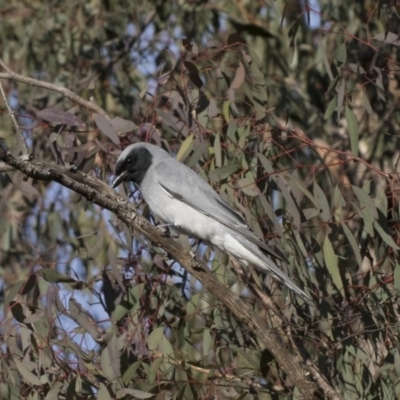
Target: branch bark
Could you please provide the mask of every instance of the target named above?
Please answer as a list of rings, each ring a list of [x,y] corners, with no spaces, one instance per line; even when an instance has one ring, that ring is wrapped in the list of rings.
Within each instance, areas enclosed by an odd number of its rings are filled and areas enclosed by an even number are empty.
[[[240,300],[240,298],[220,283],[203,263],[196,260],[176,243],[173,239],[162,236],[146,219],[138,214],[134,206],[119,196],[105,183],[80,172],[73,171],[62,166],[45,163],[34,160],[28,161],[14,157],[0,145],[0,160],[30,177],[37,180],[50,181],[55,181],[81,195],[91,202],[112,212],[132,229],[138,231],[153,243],[161,247],[184,268],[204,285],[226,307],[232,312],[238,320],[259,337],[276,360],[305,398],[310,400],[316,398],[316,393],[320,390],[325,392],[327,398],[338,400],[341,398],[332,387],[327,388],[317,384],[310,379],[311,375],[305,371],[305,366],[292,354],[287,350],[277,334],[269,328],[265,322],[252,312],[250,308]]]

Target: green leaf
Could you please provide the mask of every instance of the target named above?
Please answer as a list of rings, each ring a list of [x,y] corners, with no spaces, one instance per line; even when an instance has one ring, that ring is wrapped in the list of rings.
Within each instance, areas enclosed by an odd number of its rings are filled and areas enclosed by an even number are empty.
[[[142,363],[142,361],[140,360],[130,365],[128,369],[125,371],[122,377],[122,380],[125,385],[128,385],[129,383],[133,378],[136,372],[141,365]]]
[[[354,114],[352,110],[347,106],[345,108],[345,115],[349,132],[350,138],[351,150],[353,154],[358,155],[359,145],[359,130],[358,123]]]
[[[205,328],[203,332],[203,355],[206,356],[208,355],[210,351],[212,351],[214,347],[213,338],[211,335],[210,329],[209,328]]]
[[[160,343],[159,349],[162,354],[166,356],[172,356],[174,353],[172,346],[168,339],[167,339],[164,334],[163,336]]]
[[[63,386],[63,382],[57,381],[52,385],[45,398],[45,400],[57,400],[61,397],[59,397],[59,393],[61,389]]]
[[[129,310],[120,304],[119,303],[113,312],[112,311],[111,317],[111,321],[114,322],[120,321],[129,311]]]
[[[329,103],[326,109],[324,116],[325,119],[330,119],[332,115],[336,108],[337,101],[337,97],[333,97]]]
[[[149,369],[148,378],[149,383],[152,384],[154,383],[156,379],[158,374],[160,371],[160,367],[164,357],[158,357],[152,362]]]
[[[336,58],[336,59],[339,64],[343,64],[346,62],[347,58],[347,54],[346,43],[343,43],[339,48],[337,51]]]
[[[400,37],[397,35],[391,32],[382,32],[384,33],[380,33],[374,36],[372,39],[384,42],[392,45],[399,46],[400,46]]]
[[[360,251],[360,247],[358,242],[351,231],[346,224],[347,223],[342,222],[341,224],[344,232],[347,238],[347,239],[351,246],[355,255],[358,264],[361,268],[362,262],[362,260]]]
[[[327,57],[324,44],[322,43],[320,43],[319,49],[320,49],[323,62],[325,69],[331,81],[335,79],[334,78],[331,68],[330,63]]]
[[[395,242],[392,237],[387,222],[387,220],[383,214],[379,211],[378,210],[379,217],[378,219],[374,219],[374,227],[375,229],[386,244],[396,250],[399,250],[400,248]]]
[[[375,198],[374,203],[376,207],[380,210],[383,215],[387,215],[388,207],[388,199],[386,194],[384,190],[379,190]]]
[[[217,168],[211,172],[208,176],[209,180],[213,183],[216,183],[221,181],[229,177],[237,171],[237,166],[233,164],[228,164],[218,168]]]
[[[163,339],[164,333],[164,328],[162,327],[156,327],[151,333],[148,338],[147,343],[148,348],[153,351],[157,350],[158,346],[159,346],[162,339]]]
[[[339,269],[338,262],[338,258],[335,253],[332,245],[330,240],[328,236],[326,236],[323,247],[324,260],[328,270],[334,284],[339,291],[344,295],[344,291],[343,284]]]
[[[313,190],[314,198],[321,211],[321,217],[323,221],[328,222],[331,218],[331,214],[329,205],[328,201],[324,192],[321,188],[316,181],[314,181]]]
[[[227,129],[227,135],[235,144],[237,141],[237,139],[236,134],[238,129],[236,120],[232,119],[229,123]]]
[[[396,290],[400,292],[400,266],[398,263],[394,268],[394,286],[396,289]]]
[[[30,307],[32,312],[33,309],[34,311],[34,313],[33,313],[24,319],[24,323],[27,324],[34,323],[42,319],[46,313],[45,312],[45,311],[36,307]]]
[[[217,167],[221,167],[222,165],[222,157],[221,150],[220,135],[218,134],[216,134],[214,144],[215,163],[215,164]]]
[[[69,315],[78,325],[81,328],[89,333],[95,341],[101,340],[101,341],[105,340],[103,336],[104,332],[102,328],[98,325],[89,312],[84,309],[80,303],[71,297],[68,303]]]
[[[341,76],[339,75],[337,75],[330,83],[328,88],[326,92],[326,94],[330,94],[333,90],[334,89],[336,88],[337,84],[338,83]],[[336,102],[334,101],[335,106],[336,104]],[[335,100],[333,99],[330,101]]]
[[[115,333],[113,335],[107,344],[107,348],[109,356],[110,363],[113,371],[113,379],[116,379],[120,377],[120,363],[118,345],[118,338]]]
[[[239,65],[236,71],[234,78],[231,83],[230,88],[234,90],[240,88],[245,78],[245,69],[243,63],[239,61]]]
[[[242,192],[249,196],[254,197],[259,195],[259,190],[254,181],[248,178],[244,178],[240,179],[236,182],[235,187],[239,188]]]
[[[43,268],[39,270],[37,274],[43,278],[46,281],[50,283],[76,283],[77,281],[71,277],[67,275],[60,273],[57,271],[53,269],[49,268]]]
[[[101,363],[102,373],[106,378],[112,381],[116,378],[114,372],[114,370],[111,363],[110,356],[108,349],[108,346],[102,350],[100,359]]]
[[[97,395],[97,400],[112,400],[112,399],[108,390],[104,383],[100,382],[99,387],[99,389]]]
[[[20,374],[21,374],[25,381],[33,385],[40,386],[42,386],[42,382],[41,382],[40,378],[30,371],[27,368],[24,364],[16,359],[14,359],[15,364]]]
[[[129,398],[135,399],[147,399],[156,396],[156,394],[151,393],[135,389],[127,388],[122,388],[117,391],[116,396],[117,399],[124,398],[128,398],[127,396],[129,396]]]
[[[337,120],[340,120],[341,116],[343,101],[344,101],[345,89],[345,84],[346,82],[344,78],[342,76],[339,83],[339,84],[337,88],[338,95],[337,98]]]
[[[226,122],[229,123],[230,121],[230,104],[231,104],[229,100],[227,100],[223,102],[222,109],[222,113]]]
[[[364,230],[372,237],[376,236],[375,235],[373,227],[373,219],[371,215],[368,211],[368,209],[360,209],[356,204],[352,203],[352,205],[354,208],[363,219],[364,225]]]
[[[4,303],[7,304],[11,303],[11,302],[18,294],[18,299],[20,296],[20,292],[26,283],[25,281],[20,281],[12,285],[8,288],[6,292],[6,296],[4,300]]]
[[[362,209],[367,207],[368,211],[374,219],[378,219],[378,212],[375,205],[370,196],[365,190],[360,188],[356,186],[352,186],[353,191],[360,203],[360,208]]]
[[[193,145],[193,141],[194,135],[192,134],[190,134],[183,142],[176,156],[176,158],[177,160],[182,162],[190,153],[192,149]]]
[[[374,114],[374,112],[372,108],[367,94],[363,90],[363,104],[364,108],[370,116]]]

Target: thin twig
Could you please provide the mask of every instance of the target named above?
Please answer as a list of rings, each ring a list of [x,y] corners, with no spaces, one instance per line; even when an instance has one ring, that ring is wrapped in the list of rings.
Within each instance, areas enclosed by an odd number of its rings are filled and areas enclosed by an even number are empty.
[[[0,80],[0,91],[5,103],[11,119],[13,123],[16,134],[20,139],[22,142],[22,150],[23,154],[27,154],[28,152],[27,145],[24,137],[21,132],[20,128],[16,119],[15,114],[12,110],[7,100],[7,98],[2,84]],[[2,61],[0,65],[3,65]]]

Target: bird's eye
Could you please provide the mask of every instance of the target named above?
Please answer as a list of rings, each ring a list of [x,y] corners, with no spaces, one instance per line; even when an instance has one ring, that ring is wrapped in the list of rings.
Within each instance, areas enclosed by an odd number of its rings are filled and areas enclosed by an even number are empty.
[[[132,158],[130,157],[127,158],[127,163],[131,163],[132,162]]]

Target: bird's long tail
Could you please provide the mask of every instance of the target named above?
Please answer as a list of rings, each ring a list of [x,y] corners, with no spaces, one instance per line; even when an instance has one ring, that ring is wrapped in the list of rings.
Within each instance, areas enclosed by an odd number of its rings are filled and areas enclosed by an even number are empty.
[[[307,302],[307,303],[311,305],[315,305],[311,298],[292,281],[273,261],[264,255],[259,255],[260,261],[259,263],[255,264],[255,267],[264,272],[265,272],[281,283],[287,287],[297,295]]]

